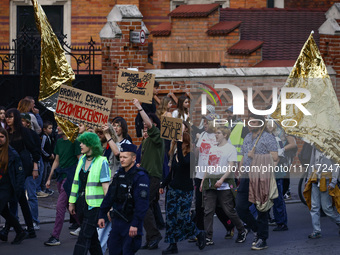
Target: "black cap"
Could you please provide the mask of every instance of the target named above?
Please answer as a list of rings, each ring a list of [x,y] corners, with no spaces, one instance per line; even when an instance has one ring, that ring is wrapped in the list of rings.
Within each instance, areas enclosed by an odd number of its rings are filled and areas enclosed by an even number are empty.
[[[137,146],[133,144],[130,144],[124,143],[121,145],[120,152],[131,152],[136,153],[137,149]]]

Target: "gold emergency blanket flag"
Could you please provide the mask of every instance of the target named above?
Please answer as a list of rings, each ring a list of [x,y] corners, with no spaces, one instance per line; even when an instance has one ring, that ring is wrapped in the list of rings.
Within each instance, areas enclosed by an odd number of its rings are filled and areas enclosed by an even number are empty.
[[[61,85],[64,84],[71,86],[72,82],[75,78],[75,75],[71,67],[66,58],[65,53],[58,40],[40,4],[35,0],[31,0],[34,8],[35,19],[37,28],[39,30],[41,37],[41,52],[40,75],[40,80],[39,101],[46,101],[46,105],[53,105],[53,107],[49,107],[50,110],[54,111],[58,97],[54,95],[59,91]],[[67,120],[56,118],[58,125],[60,125],[66,135],[72,142],[76,139],[78,131],[76,125]]]
[[[274,119],[278,119],[281,124],[283,120],[285,125],[290,127],[283,127],[287,134],[294,135],[315,146],[326,155],[332,159],[337,163],[340,163],[340,110],[339,103],[325,65],[318,48],[313,38],[312,32],[302,49],[300,54],[288,78],[284,87],[304,88],[310,92],[311,96],[310,100],[302,105],[312,114],[307,116],[293,104],[287,104],[286,115],[281,115],[281,102],[279,102],[276,111],[271,115]],[[288,93],[286,99],[300,99],[305,97],[306,95],[302,93]],[[289,119],[297,121],[290,121]]]

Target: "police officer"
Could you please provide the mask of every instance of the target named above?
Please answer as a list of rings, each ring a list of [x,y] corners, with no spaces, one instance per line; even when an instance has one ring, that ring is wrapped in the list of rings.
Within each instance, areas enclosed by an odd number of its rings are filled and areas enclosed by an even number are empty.
[[[142,168],[138,168],[135,163],[136,157],[136,146],[132,144],[121,144],[120,157],[121,167],[116,173],[109,188],[108,192],[103,201],[100,208],[99,219],[98,224],[100,228],[105,227],[105,216],[110,210],[109,218],[112,222],[112,227],[108,241],[109,255],[121,254],[126,255],[131,254],[135,254],[141,246],[143,224],[143,220],[149,207],[149,178],[147,172]]]

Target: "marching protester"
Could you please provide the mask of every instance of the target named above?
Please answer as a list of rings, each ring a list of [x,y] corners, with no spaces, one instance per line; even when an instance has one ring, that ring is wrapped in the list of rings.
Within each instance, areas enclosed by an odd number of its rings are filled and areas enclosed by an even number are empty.
[[[5,114],[6,110],[4,106],[0,106],[0,123],[2,128],[6,128],[6,123]]]
[[[174,156],[171,166],[171,171],[161,184],[159,190],[160,194],[164,194],[164,188],[167,187],[166,200],[166,229],[165,242],[170,244],[167,249],[163,250],[161,254],[173,254],[178,253],[177,243],[183,240],[188,239],[193,236],[197,237],[198,246],[200,250],[204,249],[206,243],[204,230],[199,230],[191,218],[190,212],[193,195],[193,182],[190,173],[190,154],[191,149],[190,134],[184,131],[183,136],[183,142],[177,142],[177,152]],[[171,151],[175,150],[175,142]]]
[[[36,116],[31,112],[32,106],[31,100],[27,99],[24,99],[20,100],[18,105],[18,109],[20,113],[27,113],[30,115],[31,119],[31,129],[35,131],[38,134],[42,133],[41,132],[41,128],[38,123]]]
[[[164,142],[160,135],[160,122],[156,115],[151,113],[147,115],[137,99],[133,99],[132,103],[133,103],[139,112],[143,120],[144,124],[144,128],[147,132],[147,135],[142,144],[141,166],[148,171],[150,182],[149,208],[146,214],[144,221],[145,222],[144,227],[146,231],[146,243],[142,247],[142,249],[148,249],[150,250],[158,248],[158,244],[162,238],[161,234],[157,227],[155,218],[154,214],[152,210],[153,206],[153,203],[158,202],[159,198],[159,193],[160,183],[162,176],[163,163],[165,150],[164,146]]]
[[[40,185],[44,168],[43,167],[42,158],[40,157],[38,168],[38,177],[34,180],[32,176],[27,177],[25,182],[25,186],[27,193],[28,201],[30,208],[33,221],[34,228],[35,230],[39,230],[40,228],[39,224],[40,222],[38,218],[39,214],[38,201],[38,196],[42,197],[46,197],[49,195],[41,191]],[[39,135],[29,128],[31,128],[31,118],[29,114],[27,113],[21,113],[21,119],[23,127],[27,128],[28,132],[29,130],[30,135],[34,141],[34,146],[40,149],[41,143],[41,141]]]
[[[111,172],[106,157],[102,156],[102,147],[99,139],[97,135],[89,132],[85,132],[77,139],[80,143],[81,152],[83,155],[80,159],[76,169],[69,200],[69,210],[72,215],[76,214],[81,224],[81,228],[73,253],[75,255],[87,254],[88,250],[92,254],[102,254],[102,250],[98,238],[97,227],[99,208],[107,192],[111,176]]]
[[[260,165],[254,165],[253,161],[255,155],[261,155],[265,157],[264,165],[272,159],[276,163],[278,160],[277,145],[274,137],[264,130],[265,121],[263,116],[261,116],[250,114],[249,119],[251,126],[249,126],[250,133],[245,137],[241,151],[243,157],[240,163],[240,170],[246,167],[256,166],[260,167]],[[237,190],[236,203],[236,209],[238,214],[241,219],[254,233],[254,240],[251,249],[256,250],[261,250],[268,247],[266,241],[269,235],[268,230],[268,211],[270,207],[262,210],[257,210],[258,216],[256,220],[248,208],[252,203],[249,201],[250,187],[249,173],[241,170],[240,183]],[[261,194],[250,194],[253,196],[257,196],[263,199]],[[259,188],[260,183],[251,186],[255,188]],[[264,190],[264,192],[268,195],[269,190]]]
[[[217,127],[216,132],[216,137],[217,145],[211,148],[209,156],[209,166],[214,167],[215,171],[211,172],[206,171],[200,186],[200,190],[203,191],[204,209],[204,226],[207,233],[207,242],[213,243],[212,239],[213,235],[213,219],[217,202],[218,201],[224,212],[236,227],[238,231],[238,236],[235,243],[241,243],[245,242],[248,231],[245,228],[237,214],[235,209],[234,190],[236,186],[233,173],[232,168],[237,160],[237,152],[235,147],[228,142],[230,131],[227,127]],[[226,171],[221,171],[222,167]]]
[[[22,163],[25,173],[25,182],[28,178],[35,179],[38,177],[38,164],[40,157],[40,148],[36,145],[34,140],[31,134],[29,129],[25,128],[22,124],[20,112],[16,108],[11,108],[6,111],[6,121],[8,128],[9,143],[18,153],[21,159]],[[17,202],[19,202],[23,215],[27,228],[29,238],[35,238],[36,236],[34,225],[31,212],[25,193],[24,187],[22,187],[20,196],[17,196],[18,201],[12,200],[10,203],[10,209],[13,214],[17,216]],[[5,225],[1,232],[2,235],[7,236],[10,229],[10,225],[7,221]],[[31,163],[33,158],[33,164]]]
[[[141,246],[143,231],[143,220],[147,211],[149,210],[149,180],[147,172],[143,169],[136,166],[136,145],[125,143],[121,145],[120,154],[120,158],[121,166],[113,178],[108,191],[101,205],[99,215],[98,226],[101,228],[105,227],[105,219],[106,215],[110,210],[110,219],[112,222],[112,227],[108,241],[109,255],[131,254],[135,254]]]
[[[8,207],[9,201],[15,197],[18,199],[22,194],[23,187],[25,179],[25,174],[22,165],[21,160],[18,154],[9,144],[9,139],[7,131],[2,127],[0,127],[0,214],[5,218],[6,222],[14,228],[16,235],[11,244],[19,244],[26,238],[28,234],[24,231],[20,224],[18,220],[10,211]],[[0,240],[4,241],[8,241],[8,235],[0,231]]]
[[[137,137],[142,137],[143,133],[144,126],[142,117],[141,116],[140,112],[139,111],[135,119],[135,125],[136,133]],[[156,102],[154,97],[152,99],[152,103],[150,104],[146,103],[142,103],[141,106],[145,112],[146,114],[153,113],[155,114],[156,112]],[[153,89],[153,96],[156,96],[158,94],[159,84],[155,79]]]
[[[340,216],[339,197],[334,195],[339,192],[339,188],[337,185],[340,179],[338,165],[328,158],[321,152],[313,146],[310,163],[308,169],[308,181],[303,193],[309,208],[312,222],[313,232],[307,236],[311,239],[316,239],[321,237],[321,225],[320,218],[321,210],[338,226],[340,235]],[[333,207],[333,198],[338,201],[334,201],[336,208]]]
[[[288,230],[287,223],[287,215],[286,206],[283,194],[283,181],[286,175],[286,174],[283,170],[282,166],[285,166],[287,162],[286,161],[284,153],[284,147],[282,142],[280,138],[274,134],[277,127],[275,123],[268,122],[266,127],[268,132],[274,136],[276,140],[278,149],[278,153],[279,161],[278,160],[277,165],[281,171],[275,171],[275,175],[278,192],[278,197],[274,200],[273,211],[275,224],[278,225],[272,231],[284,231]],[[270,219],[269,222],[270,224]]]
[[[171,98],[166,96],[162,98],[160,103],[156,111],[156,114],[159,119],[161,119],[161,116],[170,117],[172,117],[171,110],[172,104],[172,100]]]
[[[31,103],[30,112],[33,113],[36,118],[38,123],[41,128],[43,128],[43,121],[39,113],[39,108],[38,110],[35,106],[35,101],[33,97],[31,96],[27,96],[23,99],[26,99],[30,101]]]
[[[77,140],[73,143],[69,140],[59,125],[57,128],[58,134],[62,137],[57,140],[56,146],[54,151],[55,159],[52,165],[51,171],[46,184],[46,188],[50,188],[51,182],[52,177],[55,170],[58,175],[57,182],[57,186],[59,194],[56,209],[56,213],[55,224],[51,236],[44,244],[48,246],[55,246],[61,244],[59,237],[63,226],[65,214],[68,207],[68,199],[71,191],[71,187],[75,172],[78,161],[81,155],[80,145]]]
[[[172,113],[172,117],[176,118],[180,118],[185,121],[189,121],[190,120],[190,116],[189,111],[190,105],[189,98],[183,95],[178,98],[177,106],[177,110],[176,108]]]
[[[40,185],[43,192],[49,195],[53,195],[54,191],[46,188],[45,183],[46,185],[47,179],[51,171],[51,163],[53,163],[54,157],[52,144],[51,137],[53,127],[52,122],[48,121],[44,121],[43,124],[43,130],[41,136],[41,145],[42,157],[44,166],[43,177],[42,175],[41,185]]]
[[[195,185],[195,196],[196,200],[195,207],[195,216],[194,220],[199,230],[205,230],[204,221],[204,209],[202,200],[203,196],[200,188],[206,171],[201,171],[209,166],[209,156],[213,147],[217,145],[215,132],[214,121],[217,117],[217,114],[209,114],[204,116],[204,130],[201,134],[197,134],[198,140],[196,144],[195,152],[197,161],[197,171],[195,171],[195,177],[194,181]],[[228,222],[229,219],[220,205],[219,201],[217,201],[215,211],[218,218],[227,230],[226,239],[230,238],[227,235],[231,233]],[[206,245],[215,245],[211,238],[206,238]],[[188,240],[191,242],[195,241],[195,239]]]

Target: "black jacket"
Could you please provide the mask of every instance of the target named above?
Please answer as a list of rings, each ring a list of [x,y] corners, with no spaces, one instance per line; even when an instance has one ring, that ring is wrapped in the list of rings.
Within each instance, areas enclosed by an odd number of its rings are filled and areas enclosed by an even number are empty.
[[[10,146],[9,145],[8,155],[9,153],[8,172],[12,186],[14,190],[14,192],[16,197],[19,198],[24,188],[25,176],[25,174],[20,157],[16,151]]]

